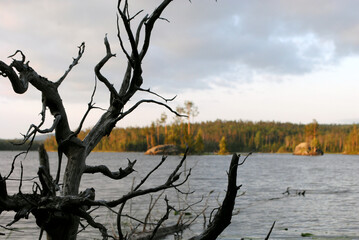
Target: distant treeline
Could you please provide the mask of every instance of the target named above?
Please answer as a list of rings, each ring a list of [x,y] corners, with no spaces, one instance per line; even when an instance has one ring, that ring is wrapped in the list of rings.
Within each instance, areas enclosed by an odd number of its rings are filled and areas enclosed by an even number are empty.
[[[219,144],[221,140],[225,139],[225,146],[229,152],[270,152],[274,153],[279,152],[293,152],[296,145],[302,142],[310,142],[314,139],[317,146],[321,148],[325,153],[345,153],[354,154],[359,153],[359,138],[357,129],[357,125],[318,124],[316,121],[307,125],[301,124],[270,122],[234,121],[224,121],[219,120],[215,121],[196,123],[191,124],[178,121],[170,125],[166,125],[162,122],[154,123],[150,127],[136,128],[115,128],[108,137],[103,138],[94,150],[97,151],[134,151],[143,152],[152,147],[161,144],[174,144],[183,148],[188,145],[193,153],[211,153],[219,151]],[[57,150],[57,145],[53,136],[44,141],[47,150]],[[79,137],[83,139],[89,130],[80,133]]]
[[[17,144],[20,143],[20,140],[4,140],[0,139],[0,151],[26,151],[29,146],[29,144],[27,143],[20,145]],[[30,149],[31,150],[37,150],[42,142],[38,141],[34,141]]]

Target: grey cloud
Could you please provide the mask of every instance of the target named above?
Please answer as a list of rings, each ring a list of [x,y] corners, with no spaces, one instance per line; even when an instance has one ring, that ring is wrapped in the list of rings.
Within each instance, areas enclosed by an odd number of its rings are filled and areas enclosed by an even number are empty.
[[[359,6],[359,2],[354,0],[322,0],[312,1],[306,0],[298,1],[274,0],[263,1],[255,0],[248,1],[228,0],[194,0],[190,3],[183,0],[173,2],[162,16],[171,22],[162,21],[158,22],[153,34],[152,45],[143,65],[144,69],[145,85],[157,87],[166,85],[166,88],[177,92],[184,88],[199,88],[212,87],[211,83],[218,84],[223,77],[223,83],[243,81],[251,81],[253,71],[277,74],[302,74],[310,72],[322,65],[333,64],[349,54],[357,54],[359,50],[359,16],[356,11]],[[0,13],[6,12],[1,20],[6,17],[13,23],[0,23],[0,51],[0,56],[8,56],[9,52],[19,48],[28,50],[31,63],[53,78],[58,77],[66,68],[76,53],[76,48],[82,41],[86,41],[87,47],[81,66],[74,70],[73,78],[76,83],[86,86],[93,78],[92,68],[104,55],[103,36],[107,33],[118,56],[106,69],[106,73],[117,85],[122,75],[121,70],[125,63],[116,39],[116,1],[104,2],[89,0],[85,4],[80,1],[15,1],[3,0]],[[147,13],[161,1],[138,0],[130,3],[130,9],[134,14],[144,7]],[[5,49],[1,47],[13,40],[13,49]]]
[[[342,57],[358,52],[358,24],[359,16],[353,11],[359,4],[355,1],[223,1],[219,1],[215,6],[207,1],[205,8],[203,2],[197,1],[189,6],[183,3],[177,8],[176,12],[186,12],[186,16],[171,23],[172,28],[164,30],[160,40],[156,39],[163,48],[173,57],[172,62],[176,62],[182,76],[194,76],[198,73],[201,80],[215,74],[220,75],[228,71],[233,64],[241,64],[257,71],[265,71],[277,74],[302,74],[310,72],[323,65],[336,63]],[[184,44],[178,50],[177,55],[173,54],[174,43]],[[193,66],[186,64],[190,60]],[[285,37],[287,41],[281,41]]]

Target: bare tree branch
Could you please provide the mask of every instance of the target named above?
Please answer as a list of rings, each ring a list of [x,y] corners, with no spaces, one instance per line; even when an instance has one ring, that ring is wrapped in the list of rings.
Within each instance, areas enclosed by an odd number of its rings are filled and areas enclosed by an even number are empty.
[[[5,63],[1,61],[0,62],[0,75],[9,79],[12,85],[12,87],[15,93],[20,94],[22,94],[26,92],[28,88],[28,82],[27,80],[23,78],[19,78],[17,74],[12,67],[12,65],[9,66]]]
[[[24,152],[21,152],[16,155],[15,156],[13,159],[10,170],[7,176],[3,178],[5,179],[3,180],[7,180],[12,174],[15,168],[15,165],[17,158],[24,154],[27,154],[27,151],[22,151]]]
[[[149,204],[147,213],[144,219],[143,228],[142,232],[143,231],[147,230],[146,229],[146,227],[150,218],[152,210],[153,210],[158,201],[164,193],[166,191],[162,191],[157,197],[152,204],[153,198],[152,194],[151,196],[150,194],[150,199],[151,199]]]
[[[22,57],[22,58],[21,62],[24,63],[25,63],[25,60],[26,58],[24,54],[21,50],[15,50],[17,51],[13,54],[9,56],[8,57],[8,58],[12,58],[13,57],[18,53],[20,53]]]
[[[88,222],[88,224],[94,228],[96,228],[101,232],[103,239],[103,240],[107,240],[109,237],[113,239],[115,239],[115,238],[109,235],[108,236],[107,230],[105,226],[97,222],[95,222],[93,218],[87,213],[83,210],[79,209],[75,212],[75,214],[84,219]]]
[[[274,221],[269,232],[268,233],[265,239],[266,240],[268,240],[270,236],[275,225],[276,221]]]
[[[44,129],[40,129],[40,126],[43,125],[44,122],[43,121],[37,126],[33,124],[30,127],[25,135],[23,135],[24,139],[23,140],[20,144],[24,144],[29,138],[34,136],[37,132],[38,133],[44,134],[53,132],[55,128],[56,128],[58,124],[61,119],[61,115],[56,115],[52,126],[50,128]]]
[[[126,12],[127,0],[126,2],[124,11],[122,11],[120,7],[121,1],[122,0],[119,0],[118,3],[117,10],[118,8],[118,13],[122,19],[122,22],[125,28],[129,41],[131,46],[132,54],[131,54],[133,58],[134,64],[135,65],[139,63],[140,63],[139,58],[138,49],[137,51],[137,46],[134,35],[133,34],[130,26],[130,22],[128,18],[125,13]],[[127,56],[129,60],[131,59],[127,53],[126,57]]]
[[[117,35],[120,45],[121,48],[123,53],[124,53],[127,58],[129,64],[132,68],[134,66],[134,62],[132,58],[131,58],[124,45],[123,42],[121,35],[120,27],[119,22],[120,22],[119,15],[117,15]]]
[[[81,132],[83,125],[88,115],[92,109],[97,108],[97,107],[93,106],[96,104],[94,103],[93,103],[95,92],[96,94],[97,84],[97,80],[95,77],[95,82],[94,87],[90,100],[89,104],[88,102],[88,107],[80,122],[80,123],[77,129],[74,133],[73,135],[76,136]],[[100,109],[99,107],[98,109]]]
[[[174,209],[173,207],[169,205],[168,200],[166,195],[165,199],[166,205],[166,212],[164,216],[159,220],[155,228],[152,232],[152,234],[149,239],[150,240],[154,239],[155,236],[159,228],[165,220],[167,220],[169,216],[170,211]]]
[[[101,71],[102,67],[107,63],[109,59],[116,56],[116,55],[111,53],[111,50],[110,45],[107,38],[107,34],[104,39],[104,43],[106,48],[106,55],[95,67],[95,73],[98,79],[102,82],[103,82],[110,92],[113,97],[118,97],[118,94],[116,90],[113,85],[107,79],[107,78],[102,75],[100,71]]]
[[[134,189],[134,191],[138,190],[146,181],[150,176],[153,172],[154,172],[164,163],[167,158],[166,156],[162,156],[162,158],[160,162],[144,177],[141,181]]]
[[[127,67],[122,83],[121,87],[119,92],[120,96],[124,96],[126,94],[130,84],[130,80],[132,75],[132,69],[134,66],[133,62],[132,61],[132,57],[129,57],[127,52],[126,51],[123,46],[122,39],[121,39],[119,26],[117,23],[117,28],[118,28],[118,32],[117,36],[118,36],[121,47],[125,55],[126,55],[128,59],[128,63]],[[147,16],[149,15],[146,15],[139,24],[138,28],[137,26],[136,39],[136,46],[138,46],[139,41],[142,28],[144,24],[147,20]],[[117,18],[117,22],[118,23],[119,22]]]
[[[115,172],[111,172],[108,168],[108,167],[104,165],[94,166],[86,166],[84,173],[88,173],[92,174],[97,173],[101,173],[106,176],[112,179],[118,180],[123,178],[127,176],[133,172],[134,171],[133,166],[135,165],[136,161],[135,159],[132,163],[129,159],[128,161],[128,166],[124,169],[120,168],[119,170]]]
[[[68,69],[64,74],[55,84],[58,88],[60,86],[63,81],[67,76],[69,74],[73,67],[77,65],[83,54],[85,49],[85,44],[83,41],[80,46],[77,48],[79,48],[78,52],[78,56],[75,58],[73,58],[73,62],[70,64]]]
[[[140,105],[143,103],[154,103],[158,105],[164,106],[165,107],[173,113],[177,115],[178,116],[182,117],[186,117],[186,115],[184,115],[180,114],[172,109],[172,108],[165,104],[161,102],[155,101],[157,100],[147,99],[142,99],[135,104],[129,109],[125,112],[122,113],[116,120],[117,123],[119,121],[132,112]]]
[[[216,239],[231,222],[232,214],[238,189],[241,187],[236,185],[238,163],[239,159],[239,155],[233,154],[231,162],[229,167],[228,182],[227,190],[226,195],[223,201],[222,205],[217,212],[212,222],[208,226],[204,232],[198,236],[191,238],[191,240],[209,240]]]
[[[162,99],[166,102],[172,101],[178,96],[176,95],[172,98],[165,98],[162,96],[150,90],[150,89],[151,88],[147,89],[138,88],[139,91],[147,92],[156,96]]]
[[[150,17],[149,17],[147,22],[145,24],[145,36],[143,46],[140,55],[141,60],[143,59],[147,52],[149,47],[152,31],[153,28],[155,23],[160,17],[163,11],[173,0],[164,0],[154,11]]]
[[[129,22],[133,20],[135,18],[141,13],[144,11],[142,10],[138,11],[135,15],[134,13],[134,16],[128,18],[128,20]]]

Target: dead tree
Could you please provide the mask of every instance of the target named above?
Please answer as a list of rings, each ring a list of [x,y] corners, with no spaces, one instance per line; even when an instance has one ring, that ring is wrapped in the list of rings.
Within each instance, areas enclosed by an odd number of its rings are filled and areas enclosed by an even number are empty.
[[[173,0],[163,0],[151,14],[146,16],[139,22],[136,31],[132,31],[131,24],[133,19],[138,16],[142,11],[131,16],[128,9],[128,1],[118,0],[117,9],[117,21],[118,39],[123,53],[127,60],[127,68],[124,74],[121,87],[117,89],[101,72],[104,65],[110,60],[115,57],[107,37],[104,38],[105,54],[95,67],[95,77],[108,88],[110,95],[109,105],[95,125],[84,139],[80,140],[78,136],[90,111],[97,107],[93,104],[94,90],[87,110],[75,131],[70,130],[67,113],[58,90],[70,72],[80,61],[85,50],[85,42],[78,47],[78,54],[65,72],[60,78],[55,80],[47,79],[31,67],[22,51],[18,50],[11,56],[12,60],[10,64],[0,61],[0,72],[1,76],[10,80],[14,93],[25,94],[30,84],[42,93],[42,119],[38,125],[32,124],[24,136],[23,142],[32,141],[37,134],[41,134],[54,132],[58,146],[58,167],[57,176],[51,177],[48,165],[49,159],[44,149],[40,149],[40,166],[37,174],[40,182],[36,190],[30,193],[22,193],[20,180],[19,193],[9,196],[7,192],[6,181],[12,174],[17,156],[13,160],[10,173],[4,176],[0,176],[0,214],[4,211],[12,211],[16,212],[13,222],[9,225],[31,214],[35,216],[37,225],[41,228],[41,233],[46,232],[48,239],[76,239],[81,218],[91,226],[99,230],[104,239],[112,238],[103,224],[95,221],[88,210],[92,207],[98,206],[111,209],[120,206],[117,222],[117,228],[120,240],[127,238],[122,234],[121,223],[121,212],[125,206],[126,201],[137,197],[171,188],[176,188],[185,182],[191,174],[180,181],[180,169],[185,158],[184,157],[162,185],[150,188],[142,188],[143,184],[151,173],[164,162],[165,158],[129,193],[115,200],[95,200],[95,190],[91,188],[79,193],[79,187],[83,174],[101,173],[114,180],[121,180],[134,171],[135,161],[129,161],[128,166],[113,172],[104,165],[96,166],[87,165],[86,158],[103,137],[109,135],[117,123],[143,103],[152,103],[160,105],[168,109],[175,114],[180,115],[167,105],[167,101],[172,101],[140,87],[143,83],[142,70],[142,62],[146,55],[149,47],[152,31],[156,22],[160,19],[162,13]],[[229,224],[236,194],[238,189],[235,176],[239,157],[234,155],[229,171],[229,183],[226,197],[222,206],[211,225],[210,233],[204,233],[206,237],[199,237],[195,239],[214,239]],[[159,97],[159,100],[149,99],[143,99],[132,105],[125,111],[125,107],[136,92],[142,91],[152,93],[154,97]],[[159,221],[153,232],[153,237],[165,219],[173,208],[167,200],[167,212]],[[46,130],[43,127],[48,109],[54,120],[52,126]],[[60,174],[62,158],[67,157],[67,163],[64,173]],[[126,49],[123,39],[124,34],[128,39],[130,49]],[[64,179],[59,180],[62,174]],[[219,224],[224,225],[217,228]]]

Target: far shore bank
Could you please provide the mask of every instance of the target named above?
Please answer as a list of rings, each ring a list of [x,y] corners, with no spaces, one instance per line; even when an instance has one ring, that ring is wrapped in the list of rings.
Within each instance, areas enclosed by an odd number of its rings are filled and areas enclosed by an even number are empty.
[[[133,151],[93,151],[91,152],[98,153],[142,153],[144,154],[146,152],[142,151],[137,151],[139,152]],[[293,152],[251,152],[253,154],[290,154],[294,155]],[[325,153],[326,155],[328,154],[333,155],[335,154],[340,155],[338,154],[345,155],[359,155],[359,153],[342,153],[338,152],[338,153],[333,152],[331,153]],[[213,152],[205,152],[207,153],[197,154],[188,154],[191,155],[197,155],[201,156],[201,155],[205,156],[212,155],[220,155]],[[4,149],[0,149],[0,152],[12,152],[16,153],[23,150],[11,150],[13,149],[8,150]],[[244,156],[248,154],[249,152],[231,152],[225,155],[230,155],[234,154],[234,153],[243,155]],[[58,151],[52,150],[47,150],[47,152],[56,152]],[[35,149],[33,149],[29,152],[38,151]],[[308,156],[311,157],[318,157],[316,156]],[[298,156],[302,156],[300,155],[295,155]],[[307,155],[303,155],[304,157]],[[177,154],[180,155],[182,154]]]

